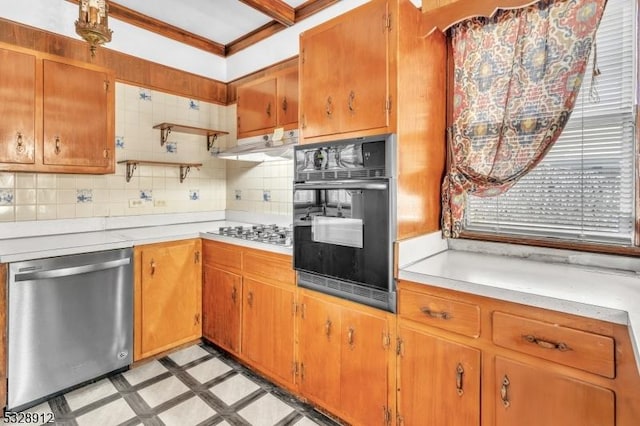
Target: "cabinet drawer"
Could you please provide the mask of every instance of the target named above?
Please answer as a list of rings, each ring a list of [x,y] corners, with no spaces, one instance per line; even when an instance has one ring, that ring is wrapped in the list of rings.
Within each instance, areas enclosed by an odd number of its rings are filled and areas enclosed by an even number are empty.
[[[295,282],[295,275],[292,266],[292,261],[290,256],[282,255],[267,255],[251,251],[245,251],[244,258],[243,271],[246,275],[250,275],[270,280],[293,285]]]
[[[493,312],[493,328],[492,339],[496,345],[546,359],[557,363],[576,368],[610,378],[615,378],[614,338],[565,327],[550,323],[530,319],[501,312]]]
[[[209,241],[203,241],[203,247],[204,263],[210,265],[217,266],[226,269],[233,268],[231,269],[241,270],[242,266],[242,253],[240,247],[228,244]]]
[[[478,337],[480,333],[480,310],[479,306],[472,304],[406,290],[401,290],[399,296],[399,315],[404,318],[464,335],[472,337]]]

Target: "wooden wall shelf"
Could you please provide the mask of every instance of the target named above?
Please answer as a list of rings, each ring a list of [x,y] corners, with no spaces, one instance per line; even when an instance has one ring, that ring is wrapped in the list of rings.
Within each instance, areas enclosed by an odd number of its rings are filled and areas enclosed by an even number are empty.
[[[167,140],[168,136],[172,131],[175,132],[207,136],[206,137],[207,145],[207,151],[211,150],[213,144],[219,135],[226,135],[228,132],[213,129],[201,128],[165,122],[153,126],[154,129],[160,129],[161,133],[161,145],[162,147]]]
[[[140,160],[124,160],[122,161],[118,161],[118,164],[126,164],[126,181],[129,182],[135,170],[139,164],[145,165],[160,166],[180,166],[180,183],[182,183],[187,176],[192,166],[198,169],[202,166],[202,163],[191,163],[169,162],[152,161]]]

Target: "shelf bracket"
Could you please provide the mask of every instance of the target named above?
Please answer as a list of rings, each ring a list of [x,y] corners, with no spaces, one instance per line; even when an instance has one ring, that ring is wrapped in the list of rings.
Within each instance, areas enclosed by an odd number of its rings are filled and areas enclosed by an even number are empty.
[[[161,136],[161,146],[164,146],[170,133],[172,129],[171,126],[168,126],[164,128],[160,128]]]
[[[218,135],[217,133],[212,133],[214,134],[208,134],[207,137],[207,150],[210,151],[213,147],[214,143],[217,139]]]
[[[130,182],[132,176],[137,167],[137,163],[133,162],[127,162],[126,165],[126,181],[127,183]]]
[[[182,183],[189,173],[191,167],[187,165],[180,165],[180,183]]]

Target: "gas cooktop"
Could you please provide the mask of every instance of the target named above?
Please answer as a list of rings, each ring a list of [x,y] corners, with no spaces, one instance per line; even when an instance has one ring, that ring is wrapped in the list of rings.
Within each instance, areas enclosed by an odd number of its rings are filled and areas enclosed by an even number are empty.
[[[284,247],[292,247],[292,232],[290,228],[271,224],[268,225],[257,225],[227,226],[221,227],[216,231],[209,232],[214,234],[258,242],[272,244]]]

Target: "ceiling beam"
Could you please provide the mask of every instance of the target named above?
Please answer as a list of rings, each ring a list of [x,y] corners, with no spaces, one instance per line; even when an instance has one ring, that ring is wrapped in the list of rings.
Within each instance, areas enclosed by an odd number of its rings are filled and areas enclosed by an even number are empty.
[[[226,49],[224,45],[197,35],[190,32],[142,14],[119,4],[109,1],[109,16],[116,19],[182,43],[222,57],[226,57]],[[78,0],[66,0],[72,3],[78,4]]]
[[[260,41],[265,39],[278,32],[286,29],[286,26],[274,20],[251,32],[233,41],[226,45],[227,51],[227,56],[232,55]],[[306,2],[295,9],[295,21],[298,22],[336,3],[341,0],[307,0]]]
[[[292,26],[295,22],[295,9],[282,0],[241,0],[239,1],[267,15],[277,22],[287,27]]]

